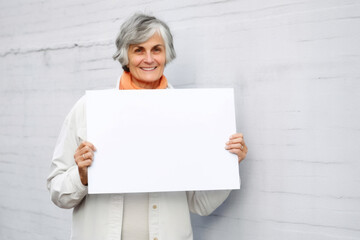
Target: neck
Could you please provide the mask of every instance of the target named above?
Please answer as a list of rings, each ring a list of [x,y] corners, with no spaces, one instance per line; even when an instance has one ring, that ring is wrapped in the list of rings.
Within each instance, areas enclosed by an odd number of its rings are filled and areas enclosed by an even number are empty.
[[[168,83],[166,78],[163,74],[157,81],[151,82],[140,81],[137,79],[132,77],[132,75],[128,72],[123,72],[123,73],[120,80],[119,87],[120,90],[126,90],[145,89],[166,89]]]
[[[160,84],[160,79],[156,81],[152,82],[146,82],[140,81],[132,77],[131,80],[135,85],[141,88],[148,89],[156,89]]]

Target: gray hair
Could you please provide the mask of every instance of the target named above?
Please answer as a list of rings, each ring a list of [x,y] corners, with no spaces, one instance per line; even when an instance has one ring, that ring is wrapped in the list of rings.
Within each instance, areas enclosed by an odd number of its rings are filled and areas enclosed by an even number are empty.
[[[125,71],[129,72],[127,65],[129,61],[128,56],[128,49],[131,44],[139,44],[145,42],[155,34],[156,32],[160,34],[163,39],[165,44],[166,60],[166,64],[171,62],[176,57],[176,53],[173,44],[173,38],[169,28],[166,23],[152,16],[137,13],[132,16],[121,25],[120,32],[116,39],[116,44],[117,50],[113,57],[114,60],[118,60],[122,66]]]

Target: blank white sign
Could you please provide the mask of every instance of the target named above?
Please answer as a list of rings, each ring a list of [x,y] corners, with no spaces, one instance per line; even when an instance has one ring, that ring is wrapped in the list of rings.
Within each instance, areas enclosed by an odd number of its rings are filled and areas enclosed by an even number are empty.
[[[86,91],[87,130],[88,141],[92,142],[97,149],[93,163],[88,172],[88,193],[115,193],[205,190],[239,189],[240,185],[237,157],[225,150],[225,144],[231,134],[236,133],[236,126],[233,89],[178,89],[156,90],[113,90]]]

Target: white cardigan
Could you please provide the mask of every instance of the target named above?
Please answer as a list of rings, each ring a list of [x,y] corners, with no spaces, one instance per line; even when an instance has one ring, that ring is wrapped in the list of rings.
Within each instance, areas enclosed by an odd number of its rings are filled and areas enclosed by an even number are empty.
[[[89,189],[81,183],[78,169],[73,156],[79,144],[87,139],[85,103],[86,103],[84,95],[75,105],[66,118],[56,145],[51,166],[51,172],[47,180],[47,186],[50,192],[51,200],[58,206],[62,208],[73,208],[73,215],[71,239],[76,240],[117,240],[121,239],[121,234],[123,211],[123,204],[124,198],[122,194],[87,194]],[[216,209],[228,196],[230,191],[224,190],[219,191],[198,191],[149,193],[149,240],[192,240],[193,238],[189,210],[200,215],[208,215]]]

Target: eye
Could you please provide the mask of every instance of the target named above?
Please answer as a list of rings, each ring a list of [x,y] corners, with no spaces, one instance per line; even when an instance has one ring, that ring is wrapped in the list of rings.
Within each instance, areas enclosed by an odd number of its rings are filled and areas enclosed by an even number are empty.
[[[155,52],[161,52],[162,51],[161,47],[156,47],[152,50]]]
[[[135,48],[134,51],[136,53],[141,53],[142,52],[142,48]]]

